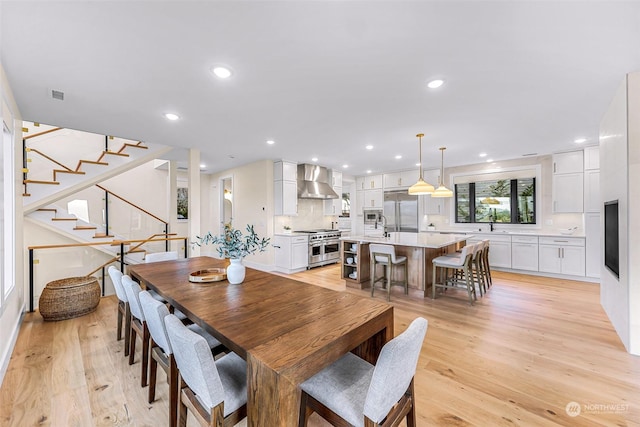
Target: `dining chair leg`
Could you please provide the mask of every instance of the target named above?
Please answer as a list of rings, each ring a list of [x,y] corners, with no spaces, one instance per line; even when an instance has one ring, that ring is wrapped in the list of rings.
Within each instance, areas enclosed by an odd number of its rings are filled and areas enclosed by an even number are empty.
[[[135,352],[136,342],[137,333],[135,329],[136,328],[130,327],[129,338],[129,355],[128,353],[129,359],[128,364],[131,365],[134,363]]]
[[[155,349],[157,348],[155,342],[151,338],[150,346],[150,350],[151,356],[149,362],[149,380],[148,399],[148,403],[153,403],[155,399],[156,384],[157,376],[157,368],[158,364],[154,355]]]
[[[415,401],[414,380],[412,379],[409,387],[409,391],[411,402],[411,406],[409,412],[407,413],[406,420],[407,427],[416,427],[416,420]]]
[[[179,387],[179,373],[175,359],[172,353],[169,357],[169,372],[168,376],[169,396],[169,401],[170,427],[176,427],[178,422],[178,403],[180,390]]]
[[[129,355],[130,349],[130,340],[131,336],[129,331],[131,330],[131,314],[129,304],[128,302],[125,302],[125,315],[124,313],[125,320],[125,324],[124,328],[125,332],[124,353],[125,357]]]
[[[180,376],[178,378],[178,427],[186,427],[187,415],[187,407],[182,399],[182,389],[186,387],[186,385]]]
[[[146,326],[146,322],[143,322],[142,347],[142,352],[141,375],[141,386],[143,387],[147,386],[148,382],[148,369],[149,353],[149,349],[150,333],[148,327]]]
[[[124,302],[119,300],[118,299],[117,318],[117,341],[121,340],[122,338],[122,329],[124,321]]]

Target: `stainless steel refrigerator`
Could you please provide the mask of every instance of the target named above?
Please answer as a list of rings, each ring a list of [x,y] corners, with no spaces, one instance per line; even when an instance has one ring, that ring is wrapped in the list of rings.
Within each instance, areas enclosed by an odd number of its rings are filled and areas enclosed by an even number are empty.
[[[418,196],[414,195],[410,195],[405,191],[384,192],[384,209],[383,214],[386,219],[387,232],[418,232]]]

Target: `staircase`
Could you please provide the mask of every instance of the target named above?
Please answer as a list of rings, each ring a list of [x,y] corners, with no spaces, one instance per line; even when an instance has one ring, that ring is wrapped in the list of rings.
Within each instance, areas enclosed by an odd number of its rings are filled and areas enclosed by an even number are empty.
[[[23,206],[25,215],[51,204],[55,201],[160,157],[174,148],[157,144],[147,144],[140,142],[43,125],[26,122],[23,131],[24,161],[23,166]]]

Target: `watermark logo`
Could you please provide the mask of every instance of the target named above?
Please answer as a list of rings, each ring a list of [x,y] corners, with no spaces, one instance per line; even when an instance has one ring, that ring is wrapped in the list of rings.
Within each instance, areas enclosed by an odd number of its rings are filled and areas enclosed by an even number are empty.
[[[629,408],[629,403],[589,403],[583,404],[573,401],[566,404],[565,410],[568,416],[573,417],[577,417],[582,413],[597,414],[614,413],[618,414],[619,413],[628,412]]]
[[[581,411],[581,405],[576,402],[572,401],[568,403],[567,404],[565,408],[566,413],[571,417],[576,417],[580,415]]]

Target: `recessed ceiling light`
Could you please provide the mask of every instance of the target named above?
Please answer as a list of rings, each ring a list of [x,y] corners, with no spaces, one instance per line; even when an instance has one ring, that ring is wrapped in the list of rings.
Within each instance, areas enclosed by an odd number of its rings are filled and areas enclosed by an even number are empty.
[[[175,121],[180,119],[180,118],[177,114],[171,113],[165,113],[164,115],[168,120]]]
[[[350,167],[346,164],[343,164],[342,167],[346,169],[346,168]]]
[[[372,173],[372,170],[367,170],[366,173],[368,174]]]
[[[200,168],[203,169],[207,166],[204,164],[200,164]]]
[[[401,155],[397,155],[396,154],[395,159],[400,159],[403,157]]]
[[[314,162],[317,162],[318,160],[318,158],[317,157],[313,157],[311,160]]]
[[[481,157],[486,157],[487,155],[487,153],[483,153],[485,152],[481,153],[480,152],[479,157],[483,158]]]
[[[418,167],[421,166],[421,162],[420,164],[419,162],[414,165]]]
[[[493,159],[487,159],[486,162],[488,163],[493,162]]]
[[[365,148],[368,150],[372,150],[373,148],[373,146],[371,145],[367,145]]]
[[[588,140],[585,138],[578,138],[574,140],[575,143],[580,144],[585,142]]]
[[[436,79],[431,81],[427,84],[428,88],[433,89],[438,88],[444,84],[444,81],[440,79]]]
[[[267,140],[266,143],[270,145],[276,144],[275,143],[275,141],[273,140]]]
[[[217,66],[213,68],[212,69],[213,74],[219,78],[224,79],[229,78],[232,74],[230,69],[226,68],[226,67]]]

